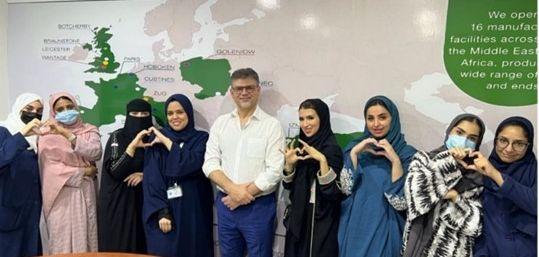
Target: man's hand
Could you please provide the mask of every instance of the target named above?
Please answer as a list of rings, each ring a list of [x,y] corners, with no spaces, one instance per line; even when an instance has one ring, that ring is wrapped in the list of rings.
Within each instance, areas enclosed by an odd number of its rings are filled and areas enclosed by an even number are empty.
[[[229,189],[228,193],[227,191],[229,197],[230,196],[233,201],[238,203],[241,205],[245,205],[255,200],[255,197],[249,193],[248,188],[249,184],[241,184],[239,185],[235,184]]]
[[[225,205],[226,206],[232,211],[242,205],[232,199],[230,196],[226,196],[221,199],[221,200]]]

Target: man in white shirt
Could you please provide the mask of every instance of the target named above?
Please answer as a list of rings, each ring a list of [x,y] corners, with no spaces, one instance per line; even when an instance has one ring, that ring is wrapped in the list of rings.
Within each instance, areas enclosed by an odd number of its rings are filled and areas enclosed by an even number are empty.
[[[284,162],[284,157],[280,150],[284,149],[284,135],[278,120],[264,112],[258,105],[258,99],[261,91],[258,74],[250,68],[236,70],[232,75],[230,93],[236,105],[236,109],[230,113],[219,116],[211,128],[206,150],[203,170],[207,177],[217,185],[219,190],[216,201],[218,221],[218,233],[221,257],[243,257],[246,246],[250,256],[271,257],[274,233],[274,224],[276,209],[276,204],[274,191],[280,181]]]

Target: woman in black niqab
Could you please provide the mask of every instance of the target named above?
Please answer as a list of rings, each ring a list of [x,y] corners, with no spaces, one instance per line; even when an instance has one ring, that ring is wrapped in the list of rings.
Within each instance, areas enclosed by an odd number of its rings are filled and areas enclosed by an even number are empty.
[[[106,146],[103,161],[98,208],[98,251],[146,253],[146,242],[142,222],[142,175],[144,160],[144,143],[142,142],[149,133],[147,129],[152,126],[151,105],[143,99],[134,99],[127,105],[125,126],[111,133]]]

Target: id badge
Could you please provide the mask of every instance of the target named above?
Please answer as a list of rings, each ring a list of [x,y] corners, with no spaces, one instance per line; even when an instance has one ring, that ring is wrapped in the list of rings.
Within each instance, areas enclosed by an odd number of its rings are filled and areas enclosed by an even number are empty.
[[[313,183],[310,190],[310,196],[309,203],[310,203],[314,204],[316,201],[316,188],[315,183]]]
[[[167,193],[167,199],[174,199],[182,196],[182,190],[180,186],[175,183],[174,185],[168,188]]]

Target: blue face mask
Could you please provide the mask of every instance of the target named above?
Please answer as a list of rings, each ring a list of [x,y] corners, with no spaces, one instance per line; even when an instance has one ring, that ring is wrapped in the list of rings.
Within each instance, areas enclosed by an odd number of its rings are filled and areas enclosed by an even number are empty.
[[[79,112],[76,110],[66,110],[56,114],[55,119],[59,122],[66,125],[71,125],[75,123],[76,122],[79,115]]]
[[[469,148],[473,150],[475,149],[476,145],[476,143],[470,140],[463,136],[455,135],[449,135],[448,139],[446,140],[445,145],[448,149],[457,148]]]

